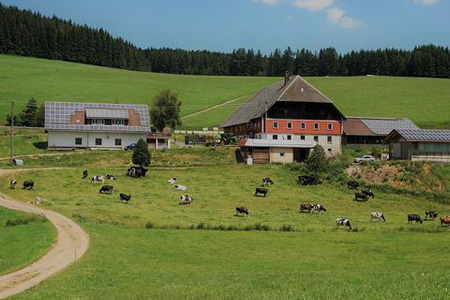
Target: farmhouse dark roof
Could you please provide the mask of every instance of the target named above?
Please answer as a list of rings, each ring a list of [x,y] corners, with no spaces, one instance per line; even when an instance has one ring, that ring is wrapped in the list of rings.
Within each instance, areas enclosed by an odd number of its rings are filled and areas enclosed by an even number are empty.
[[[121,104],[91,103],[65,102],[45,102],[45,129],[48,130],[71,131],[86,132],[127,132],[146,133],[151,132],[150,126],[150,122],[147,105]],[[71,124],[71,118],[75,113],[80,111],[91,116],[114,119],[118,117],[125,118],[125,114],[128,110],[132,110],[139,115],[139,126],[108,125],[92,124]]]
[[[385,136],[389,134],[392,130],[397,129],[407,129],[416,130],[420,128],[408,118],[387,118],[365,117],[348,117],[343,123],[344,134],[348,136]]]
[[[413,130],[407,129],[401,129],[399,130],[393,130],[387,137],[385,141],[389,143],[391,141],[399,139],[397,138],[402,138],[406,141],[413,142],[450,142],[450,130],[442,130],[420,129]]]
[[[298,102],[321,103],[328,103],[333,104],[333,102],[305,80],[301,77],[299,75],[291,77],[285,85],[284,80],[273,84],[267,87],[263,88],[252,97],[249,101],[245,103],[234,112],[226,122],[222,124],[222,127],[227,127],[246,123],[256,118],[263,116],[266,110],[273,106],[277,102]]]

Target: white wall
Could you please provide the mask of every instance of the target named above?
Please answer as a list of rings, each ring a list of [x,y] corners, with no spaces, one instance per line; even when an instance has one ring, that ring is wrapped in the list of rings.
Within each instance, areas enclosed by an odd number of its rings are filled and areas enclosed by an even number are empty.
[[[67,147],[74,148],[122,148],[132,143],[136,143],[140,138],[146,140],[146,134],[140,133],[111,133],[79,132],[81,133],[71,132],[48,131],[48,147],[52,147],[63,148]],[[116,146],[115,144],[115,138],[122,139],[122,146]],[[95,145],[95,141],[98,137],[102,139],[102,146]],[[82,138],[82,145],[75,145],[75,138]]]

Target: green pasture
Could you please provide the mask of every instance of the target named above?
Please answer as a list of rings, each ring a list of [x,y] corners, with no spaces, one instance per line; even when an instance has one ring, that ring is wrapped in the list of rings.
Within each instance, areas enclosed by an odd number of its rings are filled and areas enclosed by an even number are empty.
[[[40,154],[46,152],[47,144],[47,136],[44,132],[44,130],[27,130],[16,129],[14,132],[14,137],[13,141],[14,149],[14,155],[16,156],[25,155]],[[2,127],[4,128],[0,128],[0,159],[4,158],[9,157],[10,153],[11,140],[9,128]]]
[[[49,250],[56,236],[56,232],[51,223],[41,218],[31,214],[9,210],[0,206],[0,275],[12,272],[28,265],[42,256]]]
[[[227,164],[223,165],[168,168],[151,168],[146,178],[134,179],[124,176],[125,167],[100,166],[88,168],[90,175],[112,173],[118,177],[118,181],[108,181],[116,188],[111,196],[98,194],[100,186],[81,179],[82,167],[61,170],[24,172],[0,178],[0,190],[24,202],[38,195],[49,200],[42,206],[62,213],[76,220],[91,235],[90,250],[78,263],[34,289],[17,296],[12,299],[368,299],[435,299],[447,297],[450,261],[447,243],[449,228],[441,227],[438,221],[421,224],[407,224],[407,213],[423,214],[426,209],[436,209],[441,215],[450,214],[450,206],[423,197],[385,193],[375,189],[376,197],[364,203],[353,202],[353,191],[327,183],[314,187],[300,187],[295,180],[299,174],[284,166],[251,166]],[[7,182],[13,177],[21,182],[26,179],[34,179],[36,183],[35,191],[7,190]],[[325,214],[299,214],[298,209],[300,202],[322,203],[328,210]],[[254,189],[267,175],[275,181],[267,198],[253,196]],[[338,217],[347,217],[353,222],[354,231],[335,227],[334,220]],[[166,180],[175,176],[179,183],[187,185],[188,191],[176,191]],[[246,206],[251,211],[248,218],[234,216],[234,206]],[[371,211],[383,211],[387,218],[387,223],[369,220]],[[182,194],[194,195],[195,199],[192,205],[182,206],[178,204]],[[118,193],[130,193],[133,197],[128,205],[119,201]],[[265,225],[268,231],[257,231],[255,224]]]
[[[177,92],[182,103],[181,115],[185,116],[230,100],[237,101],[183,120],[183,128],[198,128],[218,126],[241,104],[261,88],[282,79],[279,78],[173,75],[122,70],[82,64],[6,55],[0,55],[0,120],[4,120],[10,108],[9,102],[13,100],[17,102],[16,111],[20,111],[31,96],[41,101],[69,101],[149,104],[160,90],[169,88]],[[310,82],[335,102],[339,109],[347,116],[406,117],[426,127],[450,127],[450,121],[450,79],[387,77],[372,76],[370,77],[316,77],[306,78]]]

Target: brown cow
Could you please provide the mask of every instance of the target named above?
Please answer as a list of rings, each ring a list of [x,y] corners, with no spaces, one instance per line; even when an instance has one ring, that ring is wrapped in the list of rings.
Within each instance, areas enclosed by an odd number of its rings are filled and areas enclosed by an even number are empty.
[[[441,226],[445,224],[446,225],[450,227],[450,216],[445,216],[447,217],[442,217],[440,218],[441,224]]]
[[[314,205],[313,204],[309,204],[305,203],[304,204],[300,204],[299,212],[301,213],[306,212],[312,213]]]

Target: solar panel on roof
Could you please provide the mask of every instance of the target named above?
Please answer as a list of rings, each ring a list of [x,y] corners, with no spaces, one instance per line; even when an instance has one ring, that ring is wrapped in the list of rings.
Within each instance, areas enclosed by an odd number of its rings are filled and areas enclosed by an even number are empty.
[[[397,131],[401,136],[407,140],[414,141],[450,141],[450,130],[428,130],[424,129],[414,130],[402,129],[404,130],[397,130]]]
[[[386,119],[366,118],[362,118],[361,121],[373,132],[378,135],[388,135],[392,130],[409,129],[418,129],[420,128],[407,118],[403,119]]]

